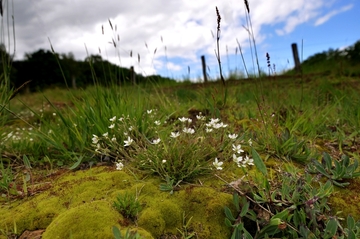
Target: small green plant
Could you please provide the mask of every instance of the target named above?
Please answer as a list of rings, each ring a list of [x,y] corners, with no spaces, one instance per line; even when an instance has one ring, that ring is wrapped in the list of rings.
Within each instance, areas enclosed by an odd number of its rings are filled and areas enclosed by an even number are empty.
[[[11,169],[11,167],[4,167],[4,165],[1,161],[0,166],[0,173],[1,171],[0,180],[0,193],[6,193],[7,196],[11,195],[10,194],[10,190],[12,186],[14,179],[14,175]]]
[[[136,231],[130,231],[129,227],[123,237],[119,228],[115,226],[112,227],[113,234],[115,239],[145,239]]]
[[[177,229],[180,234],[181,234],[181,238],[184,239],[188,239],[193,238],[196,234],[195,232],[191,232],[190,234],[189,229],[189,228],[192,218],[191,216],[189,220],[186,220],[186,216],[184,211],[183,214],[183,225],[181,230],[179,229]]]
[[[13,226],[14,227],[9,229],[7,225],[5,223],[5,228],[1,228],[0,231],[0,235],[6,236],[8,238],[17,238],[19,234],[17,227],[17,225],[15,221],[14,220]]]
[[[312,177],[309,173],[300,174],[298,169],[293,166],[287,166],[281,178],[287,178],[280,183],[262,178],[262,183],[256,185],[255,189],[251,189],[251,193],[235,192],[233,196],[233,202],[235,209],[235,215],[229,207],[225,207],[225,224],[233,229],[232,238],[245,238],[249,239],[256,238],[332,238],[356,238],[353,236],[359,234],[359,226],[360,222],[355,223],[354,219],[350,215],[347,220],[347,227],[343,228],[338,218],[332,215],[327,200],[333,192],[333,185],[329,180],[324,184],[318,181],[316,177]],[[318,186],[314,187],[317,182]]]
[[[171,195],[172,193],[173,195],[174,188],[175,186],[176,188],[176,184],[174,187],[174,181],[172,178],[172,180],[167,176],[165,180],[167,182],[165,183],[160,184],[159,189],[160,187],[160,191],[169,191]]]
[[[138,213],[141,211],[141,205],[136,195],[130,194],[127,191],[126,193],[122,195],[118,194],[116,201],[114,201],[113,206],[116,210],[120,212],[123,216],[134,221],[136,221]]]
[[[341,160],[336,160],[331,158],[331,157],[328,153],[324,152],[321,163],[316,160],[312,160],[312,164],[308,166],[311,173],[319,173],[324,176],[328,178],[333,184],[337,186],[342,187],[349,185],[349,182],[344,182],[345,179],[351,179],[360,176],[360,172],[357,170],[359,165],[356,158],[352,164],[350,162],[350,158],[346,155],[342,155]]]

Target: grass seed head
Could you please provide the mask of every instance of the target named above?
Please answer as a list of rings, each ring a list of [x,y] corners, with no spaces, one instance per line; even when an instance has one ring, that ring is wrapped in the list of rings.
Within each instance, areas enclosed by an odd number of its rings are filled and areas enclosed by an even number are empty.
[[[248,13],[250,12],[249,4],[247,0],[244,0],[244,3]]]

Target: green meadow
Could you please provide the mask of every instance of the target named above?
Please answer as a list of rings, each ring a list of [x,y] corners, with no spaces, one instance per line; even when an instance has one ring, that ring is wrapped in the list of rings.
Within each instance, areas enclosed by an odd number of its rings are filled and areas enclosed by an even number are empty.
[[[91,238],[112,238],[120,230],[123,238],[125,234],[148,238],[230,238],[234,233],[249,238],[330,238],[325,235],[356,235],[360,217],[357,199],[360,121],[359,96],[359,80],[353,78],[320,76],[304,81],[300,78],[280,78],[272,77],[249,80],[226,81],[225,87],[221,82],[202,84],[179,84],[171,87],[154,84],[143,86],[94,86],[81,90],[49,89],[39,93],[17,95],[10,101],[2,104],[1,149],[1,232],[3,238],[21,234],[25,230],[46,229],[42,238]],[[5,100],[14,93],[10,90]]]
[[[111,83],[99,82],[91,60],[88,65],[92,83],[75,89],[50,85],[35,92],[26,92],[26,85],[13,87],[10,57],[3,54],[0,86],[0,238],[117,238],[204,239],[273,238],[360,238],[359,168],[360,152],[360,82],[356,60],[337,51],[323,52],[303,62],[301,74],[291,71],[278,75],[269,68],[269,77],[257,66],[258,72],[254,77],[240,78],[235,75],[227,78],[222,75],[218,36],[216,54],[219,64],[219,79],[205,83],[177,82],[157,76],[145,78],[138,84],[116,81],[117,73],[109,74]],[[66,71],[57,55],[53,52],[66,86]],[[217,9],[218,35],[220,31],[220,13]],[[356,47],[347,50],[355,56]],[[248,15],[249,11],[248,1],[244,1]],[[111,66],[108,71],[119,70]]]

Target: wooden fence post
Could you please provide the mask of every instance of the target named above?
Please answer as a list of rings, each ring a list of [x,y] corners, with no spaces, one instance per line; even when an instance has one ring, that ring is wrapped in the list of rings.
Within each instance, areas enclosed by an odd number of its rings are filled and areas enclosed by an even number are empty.
[[[135,85],[136,84],[136,80],[134,68],[132,65],[130,68],[130,80],[132,83],[132,85]]]
[[[297,45],[298,44],[294,43],[291,45],[292,49],[293,57],[294,59],[295,69],[298,74],[301,74],[301,66],[299,58],[298,50]]]
[[[76,82],[76,78],[73,74],[71,78],[72,80],[72,87],[73,89],[77,89]]]
[[[201,57],[202,65],[202,67],[204,79],[204,83],[207,83],[207,79],[206,66],[205,57],[203,54]]]

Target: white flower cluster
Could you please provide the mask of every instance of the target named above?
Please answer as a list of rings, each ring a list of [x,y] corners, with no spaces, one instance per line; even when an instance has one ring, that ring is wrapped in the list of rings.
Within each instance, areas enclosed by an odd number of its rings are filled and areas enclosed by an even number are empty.
[[[234,152],[235,150],[235,153],[233,155],[233,160],[237,165],[239,167],[246,167],[248,165],[254,165],[253,160],[254,159],[250,158],[246,155],[245,157],[241,156],[237,156],[240,154],[244,152],[245,151],[241,149],[241,145],[234,145],[233,143],[232,148]]]
[[[211,121],[210,122],[206,124],[206,132],[212,132],[214,128],[215,129],[225,128],[229,125],[223,123],[223,122],[219,121],[221,120],[217,118],[213,118],[209,120]]]
[[[232,149],[233,153],[232,158],[233,162],[235,162],[238,167],[245,167],[250,165],[254,165],[253,160],[246,155],[244,155],[244,151],[240,144],[236,144],[239,135],[234,133],[235,134],[228,134],[227,136],[232,142],[233,140]],[[92,140],[92,144],[94,147],[96,152],[100,154],[104,154],[108,153],[110,149],[105,146],[103,140],[107,140],[107,142],[117,143],[117,139],[114,134],[111,138],[108,131],[99,136],[93,134]],[[191,135],[195,134],[195,129],[190,125],[193,123],[191,118],[183,117],[179,117],[178,120],[183,124],[182,130],[170,132],[170,138],[176,139],[182,134],[187,134]],[[219,129],[228,127],[228,125],[223,123],[217,118],[211,118],[208,123],[205,123],[205,132],[211,132]],[[123,142],[123,147],[129,147],[134,144],[134,140],[129,132],[133,131],[134,129],[131,125],[127,130],[127,132],[123,132],[126,138]],[[108,127],[111,130],[110,133],[117,129],[117,122],[121,122],[124,123],[124,117],[118,118],[114,116],[109,119],[110,123]],[[216,170],[223,170],[223,163],[216,157],[213,163],[212,163]],[[117,161],[115,164],[117,170],[121,170],[125,167],[122,161]],[[159,138],[155,138],[149,141],[152,145],[157,145],[163,141]],[[196,115],[196,119],[200,121],[205,121],[206,117],[201,114]],[[146,111],[145,115],[153,116],[155,110],[151,109]],[[160,120],[154,120],[154,125],[161,126],[162,124]],[[160,161],[165,165],[166,160]],[[251,138],[248,142],[251,147]],[[166,124],[166,121],[163,122]]]

